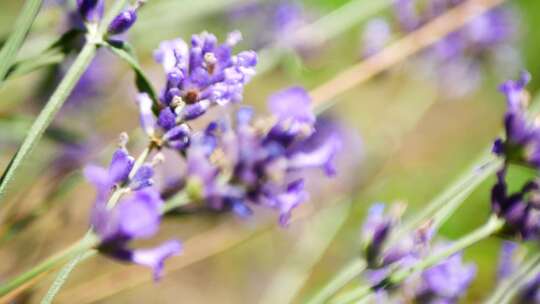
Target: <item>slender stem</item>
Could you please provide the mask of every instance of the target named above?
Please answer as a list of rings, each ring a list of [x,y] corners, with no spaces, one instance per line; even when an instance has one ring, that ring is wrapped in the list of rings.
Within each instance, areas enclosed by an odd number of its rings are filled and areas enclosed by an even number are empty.
[[[316,293],[313,297],[308,300],[306,304],[317,304],[324,303],[333,295],[337,292],[344,286],[354,279],[366,269],[366,263],[362,258],[357,258],[348,263],[331,281]]]
[[[469,0],[444,14],[412,33],[397,41],[376,54],[342,72],[329,81],[311,91],[311,95],[313,100],[316,111],[320,112],[332,105],[332,99],[362,82],[385,70],[406,58],[435,43],[448,34],[458,29],[474,18],[484,13],[490,9],[502,3],[505,0]]]
[[[39,11],[42,4],[42,0],[27,0],[22,10],[15,23],[11,34],[0,52],[0,85],[2,84],[11,66],[16,58],[17,52],[22,45]]]
[[[88,250],[94,247],[98,244],[99,240],[97,236],[93,234],[87,234],[87,235],[66,249],[42,262],[36,266],[4,284],[0,286],[0,303],[10,297],[10,293],[16,290],[27,282],[38,276],[55,268],[60,263],[70,258]]]
[[[165,214],[178,207],[183,206],[191,202],[191,200],[187,192],[185,191],[181,191],[166,202],[162,209],[162,214]]]

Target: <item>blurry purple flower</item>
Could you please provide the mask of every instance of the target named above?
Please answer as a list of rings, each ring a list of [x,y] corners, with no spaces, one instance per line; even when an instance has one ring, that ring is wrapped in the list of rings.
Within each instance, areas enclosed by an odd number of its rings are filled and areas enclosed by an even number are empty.
[[[515,270],[517,265],[514,256],[518,248],[518,244],[514,242],[508,241],[504,241],[501,249],[499,259],[497,273],[497,280],[500,281],[505,279],[511,275]]]
[[[369,21],[365,26],[364,30],[362,34],[362,53],[363,57],[369,57],[375,54],[381,50],[387,45],[391,38],[392,33],[389,24],[385,20],[381,18],[377,18]]]
[[[79,13],[85,21],[93,22],[97,22],[98,20],[102,18],[104,10],[104,0],[77,0],[78,11]]]
[[[540,235],[540,186],[536,180],[528,182],[523,186],[521,190],[514,193],[508,193],[508,188],[506,182],[506,167],[503,167],[497,174],[497,183],[493,186],[491,196],[492,211],[500,217],[505,219],[506,223],[506,227],[508,231],[515,234],[519,237],[526,240],[531,239],[537,239]]]
[[[234,27],[245,28],[250,29],[247,35],[249,45],[256,49],[262,48],[270,44],[275,43],[285,44],[302,52],[308,52],[311,47],[297,39],[287,39],[295,32],[308,23],[308,15],[304,7],[299,3],[289,0],[278,0],[265,2],[253,1],[237,6],[230,12],[230,19]]]
[[[460,297],[464,295],[476,275],[476,268],[474,264],[462,264],[462,253],[457,253],[440,262],[434,266],[423,271],[421,275],[421,286],[417,293],[416,298],[418,302],[425,303],[457,303]]]
[[[524,289],[521,291],[516,303],[521,304],[536,304],[540,303],[540,274],[539,274],[530,282],[528,282]]]
[[[293,88],[276,93],[269,100],[269,105],[275,117],[275,122],[270,126],[261,127],[264,123],[252,120],[253,112],[250,108],[242,108],[236,114],[235,126],[226,118],[210,124],[206,130],[193,135],[191,145],[186,149],[187,161],[187,180],[202,186],[202,198],[211,208],[219,210],[230,210],[243,217],[251,215],[251,205],[260,205],[275,209],[280,213],[279,220],[284,227],[288,224],[292,210],[307,199],[303,178],[298,178],[305,169],[320,168],[328,174],[334,174],[332,163],[335,155],[341,146],[335,134],[318,134],[313,127],[315,120],[307,93],[302,88]]]
[[[446,92],[448,98],[454,98],[461,97],[474,91],[481,83],[486,68],[490,66],[500,70],[498,74],[506,75],[510,72],[515,72],[521,63],[515,47],[515,41],[519,34],[517,20],[512,9],[508,7],[500,7],[475,18],[459,30],[451,33],[418,56],[420,63],[429,77],[435,76],[442,89]],[[404,35],[416,30],[451,9],[465,2],[461,0],[430,0],[426,1],[414,0],[396,0],[394,7],[394,17],[397,21],[399,32]],[[364,55],[369,56],[383,45],[384,39],[387,35],[378,19],[374,19],[375,25],[368,23],[364,31]],[[376,28],[379,27],[380,37],[375,34]]]
[[[510,80],[501,85],[500,90],[505,94],[507,101],[507,110],[504,117],[505,135],[505,139],[498,138],[494,143],[493,148],[493,152],[499,156],[504,157],[506,163],[512,162],[529,165],[534,168],[540,168],[540,128],[533,122],[528,119],[526,111],[527,111],[526,105],[528,101],[527,93],[525,87],[531,76],[527,73],[522,73],[520,79],[516,81]]]

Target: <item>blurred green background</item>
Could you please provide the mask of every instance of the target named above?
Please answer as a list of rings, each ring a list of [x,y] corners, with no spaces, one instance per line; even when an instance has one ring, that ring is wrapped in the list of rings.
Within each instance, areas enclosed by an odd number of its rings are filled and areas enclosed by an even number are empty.
[[[321,286],[350,259],[360,254],[359,230],[367,208],[375,201],[389,202],[402,201],[408,204],[407,215],[413,215],[468,168],[499,132],[505,104],[503,96],[497,92],[499,77],[488,73],[482,86],[465,97],[449,101],[431,81],[417,75],[403,62],[384,73],[335,98],[335,104],[329,111],[362,139],[362,151],[352,149],[343,151],[340,173],[336,179],[318,181],[309,202],[296,212],[301,217],[285,230],[275,225],[273,215],[264,213],[246,222],[229,215],[203,214],[187,214],[167,217],[158,239],[167,239],[174,236],[186,242],[186,253],[167,263],[168,274],[156,285],[146,269],[122,265],[101,257],[88,260],[76,270],[58,297],[57,303],[258,303],[284,303],[291,299],[300,303]],[[124,63],[114,58],[105,58],[106,70],[96,96],[63,110],[24,169],[26,176],[12,189],[7,210],[0,211],[3,223],[16,223],[22,228],[9,235],[5,224],[0,230],[4,236],[0,241],[0,278],[9,278],[76,240],[87,228],[88,213],[93,201],[93,189],[80,177],[80,169],[58,177],[51,169],[52,163],[63,147],[59,142],[70,136],[91,144],[87,162],[106,162],[110,154],[110,147],[119,132],[136,130],[138,122],[132,73]],[[216,33],[221,39],[232,29],[249,31],[249,22],[241,22],[245,29],[230,22],[229,12],[245,0],[150,0],[142,10],[138,21],[128,36],[148,74],[157,87],[163,83],[164,76],[159,65],[152,60],[152,52],[162,40],[178,37],[189,39],[190,35],[205,30]],[[360,36],[366,20],[357,21],[345,31],[322,44],[304,60],[288,51],[279,57],[261,56],[261,60],[277,60],[275,66],[252,80],[246,88],[244,101],[264,111],[264,103],[269,94],[284,87],[300,84],[311,90],[360,60]],[[44,89],[50,71],[42,70],[8,81],[0,91],[0,168],[4,168],[22,140],[33,116],[37,114],[50,93]],[[540,82],[540,42],[535,31],[540,25],[540,2],[536,0],[506,1],[517,9],[521,31],[519,44],[525,67],[534,76],[530,90],[533,95]],[[443,226],[439,236],[454,239],[480,225],[488,215],[490,179],[475,191],[456,214]],[[489,239],[467,250],[466,259],[478,263],[478,276],[464,303],[476,303],[493,289],[500,239]],[[38,54],[62,32],[66,12],[62,7],[48,3],[42,10],[20,54],[20,58]],[[0,6],[0,37],[7,36],[24,1],[1,1]],[[346,4],[346,0],[302,1],[315,20]],[[49,276],[16,303],[38,303],[51,282],[53,276]],[[17,222],[33,212],[36,216],[27,223]],[[132,151],[140,149],[143,141],[133,140]],[[376,15],[388,15],[387,10]]]

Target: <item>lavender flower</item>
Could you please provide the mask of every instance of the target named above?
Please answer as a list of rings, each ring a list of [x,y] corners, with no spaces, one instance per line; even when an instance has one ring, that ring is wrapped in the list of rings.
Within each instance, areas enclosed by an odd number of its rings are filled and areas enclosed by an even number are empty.
[[[163,107],[168,107],[180,122],[194,119],[202,115],[213,105],[225,105],[238,102],[242,99],[243,87],[254,74],[257,61],[256,53],[252,51],[244,51],[233,56],[232,49],[241,39],[241,35],[238,31],[230,33],[225,43],[219,45],[214,35],[204,32],[199,35],[193,35],[190,49],[182,39],[162,42],[154,54],[157,61],[162,64],[167,75],[167,82],[160,99]]]
[[[497,174],[497,182],[492,189],[491,197],[492,211],[500,217],[505,219],[506,223],[506,231],[517,235],[521,238],[526,240],[540,237],[540,184],[536,180],[528,182],[518,191],[513,193],[509,193],[506,181],[506,168],[502,168]]]
[[[515,271],[517,264],[515,260],[515,254],[518,248],[518,244],[513,242],[508,241],[504,241],[500,253],[498,266],[497,273],[497,277],[498,281],[504,280],[508,277]]]
[[[297,39],[287,39],[293,33],[308,23],[309,16],[305,9],[301,4],[294,1],[283,1],[279,0],[266,2],[254,1],[235,7],[230,13],[230,21],[236,27],[251,29],[247,34],[248,38],[248,42],[254,49],[259,49],[273,43],[280,43],[298,50],[304,53],[311,49],[311,45],[306,45],[305,41],[300,41]]]
[[[365,26],[365,28],[362,34],[362,45],[363,49],[362,53],[363,57],[369,57],[375,54],[384,48],[390,40],[391,36],[391,30],[389,25],[383,18],[377,18],[369,21]]]
[[[386,286],[385,279],[397,268],[411,267],[432,253],[430,244],[433,237],[433,230],[428,223],[410,234],[396,236],[398,224],[404,209],[402,205],[394,205],[390,211],[386,214],[384,204],[377,203],[370,208],[368,216],[362,230],[362,238],[364,245],[364,252],[368,265],[368,270],[365,275],[368,281],[375,286],[379,298],[386,303],[394,295],[405,298],[406,302],[423,303],[454,303],[464,294],[475,275],[476,269],[474,265],[463,265],[461,253],[454,254],[417,275],[411,276],[399,286]],[[390,239],[394,240],[395,244],[387,244]],[[397,289],[402,292],[389,292]]]
[[[448,304],[453,303],[457,303],[460,297],[463,296],[469,287],[476,275],[476,266],[473,264],[464,264],[462,260],[462,253],[457,253],[440,262],[434,266],[423,271],[421,275],[421,282],[417,288],[415,297],[415,303],[443,303]]]
[[[181,249],[180,243],[176,241],[168,241],[153,249],[141,249],[133,250],[128,247],[130,241],[137,239],[149,238],[157,233],[161,217],[161,210],[163,203],[158,192],[151,187],[154,172],[151,164],[144,164],[130,177],[134,164],[134,158],[130,156],[125,147],[126,140],[123,139],[120,148],[114,153],[111,163],[107,169],[96,166],[86,166],[85,171],[85,177],[97,188],[97,198],[91,215],[91,225],[94,232],[99,236],[101,241],[98,247],[100,252],[121,261],[131,262],[149,267],[153,269],[155,280],[159,279],[162,273],[164,260],[170,256],[178,254]],[[128,192],[127,196],[121,197],[117,203],[112,207],[108,201],[109,196],[113,190]]]
[[[137,19],[137,14],[135,9],[129,9],[122,12],[114,18],[108,28],[108,32],[110,35],[114,35],[123,33],[133,26]]]
[[[134,6],[128,9],[121,12],[113,19],[109,25],[108,30],[108,35],[116,35],[124,33],[133,26],[137,19],[137,10],[144,4],[144,0],[138,0]]]
[[[340,141],[332,134],[319,135],[313,128],[315,118],[311,110],[307,93],[299,88],[293,88],[274,94],[269,101],[270,108],[275,116],[275,122],[264,127],[265,122],[253,120],[253,111],[248,108],[242,108],[236,113],[235,126],[227,118],[210,123],[204,132],[195,133],[192,138],[192,143],[186,151],[187,159],[187,176],[188,184],[197,184],[202,188],[201,197],[211,208],[218,210],[230,210],[243,217],[252,215],[252,205],[259,205],[275,209],[280,213],[279,222],[284,226],[288,224],[293,209],[306,200],[307,196],[301,172],[311,168],[319,168],[329,175],[334,174],[333,160],[340,147]]]
[[[507,101],[507,111],[504,118],[505,133],[506,137],[504,140],[500,138],[495,141],[493,148],[493,152],[497,155],[503,157],[507,163],[514,163],[525,164],[535,168],[540,168],[540,128],[533,122],[529,121],[526,111],[526,105],[528,101],[528,97],[525,88],[530,79],[530,75],[524,72],[518,81],[508,81],[501,85],[500,90],[505,94]]]
[[[78,11],[82,18],[86,21],[91,22],[95,22],[99,21],[102,17],[104,12],[104,0],[77,0]]]

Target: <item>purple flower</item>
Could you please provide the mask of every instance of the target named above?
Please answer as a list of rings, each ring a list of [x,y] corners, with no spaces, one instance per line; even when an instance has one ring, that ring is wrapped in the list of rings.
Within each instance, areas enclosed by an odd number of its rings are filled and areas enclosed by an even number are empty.
[[[134,263],[149,267],[153,270],[155,280],[158,280],[161,276],[163,269],[164,260],[171,256],[179,254],[181,250],[181,246],[179,242],[175,241],[168,241],[159,246],[152,249],[132,249],[128,247],[129,242],[136,239],[143,239],[151,237],[156,234],[159,228],[161,213],[160,209],[163,204],[158,192],[151,188],[134,192],[126,198],[122,198],[114,207],[108,208],[105,201],[98,198],[95,204],[92,215],[91,222],[92,227],[95,232],[100,238],[101,242],[98,248],[100,252],[121,261]]]
[[[540,128],[533,122],[528,119],[526,110],[527,94],[525,87],[529,81],[530,75],[526,73],[522,73],[521,78],[516,81],[509,80],[501,85],[500,89],[506,97],[507,101],[507,111],[504,118],[505,135],[505,139],[500,138],[495,141],[493,147],[493,152],[497,155],[503,157],[508,164],[512,162],[529,165],[534,168],[540,168]]]
[[[139,107],[141,127],[149,137],[152,140],[159,146],[164,146],[180,150],[185,149],[189,144],[191,131],[189,126],[185,123],[179,122],[178,118],[172,110],[168,107],[161,109],[157,118],[154,113],[154,106],[152,101],[146,93],[143,93],[138,95],[137,99]]]
[[[505,279],[511,275],[515,271],[517,264],[515,258],[515,254],[518,248],[518,244],[513,242],[508,241],[504,241],[500,253],[497,274],[497,279],[500,281]]]
[[[206,112],[208,108],[214,105],[225,105],[238,102],[242,99],[244,86],[254,74],[258,56],[252,51],[244,51],[234,55],[232,50],[242,37],[238,31],[230,33],[225,43],[218,45],[217,38],[212,34],[205,32],[200,34],[192,36],[190,48],[184,40],[178,39],[162,42],[154,54],[157,61],[162,64],[167,76],[167,82],[160,99],[163,107],[169,107],[179,121],[183,121],[195,119]]]
[[[253,205],[261,205],[279,211],[279,221],[284,227],[288,224],[293,209],[305,201],[307,196],[302,172],[312,168],[319,168],[329,175],[334,173],[333,161],[337,152],[341,146],[336,134],[324,133],[320,134],[314,130],[315,118],[311,110],[309,97],[303,89],[293,88],[274,94],[269,100],[269,106],[275,116],[275,122],[269,126],[267,122],[253,120],[253,111],[248,108],[242,108],[236,112],[235,125],[227,118],[209,124],[205,131],[193,134],[191,145],[186,149],[187,163],[187,176],[188,184],[199,184],[202,190],[201,197],[211,208],[218,210],[230,210],[243,217],[251,215]],[[286,112],[287,104],[290,110]]]
[[[509,194],[506,182],[506,166],[497,173],[497,183],[492,187],[491,197],[492,211],[500,217],[505,219],[507,231],[517,235],[523,239],[537,239],[540,235],[540,186],[536,180],[528,182],[518,191]]]
[[[121,261],[130,262],[146,266],[152,268],[156,280],[160,278],[163,268],[163,264],[165,259],[180,252],[181,248],[180,243],[176,241],[170,241],[152,249],[131,249],[128,245],[132,240],[149,238],[156,234],[159,228],[163,203],[159,193],[151,186],[154,172],[150,164],[144,164],[131,176],[134,165],[134,159],[128,153],[125,147],[127,139],[123,137],[121,141],[121,146],[114,154],[108,169],[95,166],[87,166],[84,171],[86,178],[97,188],[97,197],[93,208],[90,222],[92,229],[101,240],[98,248],[100,252]],[[116,203],[108,201],[112,190],[117,190],[122,195]]]
[[[362,34],[362,57],[366,58],[371,56],[377,53],[381,50],[387,45],[391,38],[392,33],[389,24],[385,20],[381,18],[377,18],[369,21],[365,26],[364,30]]]
[[[409,265],[418,260],[425,252],[428,247],[432,237],[433,232],[430,226],[421,227],[409,235],[401,236],[399,240],[391,247],[387,247],[386,243],[396,232],[402,214],[404,210],[404,206],[400,204],[396,204],[385,214],[385,205],[381,203],[376,203],[370,209],[362,230],[362,241],[364,245],[364,255],[367,261],[370,272],[367,277],[374,285],[381,282],[375,278],[384,277],[391,267]]]
[[[114,18],[108,28],[108,34],[115,35],[123,33],[133,26],[137,19],[137,13],[135,9],[129,9],[122,12]]]
[[[484,70],[490,66],[496,67],[504,75],[515,71],[521,65],[519,55],[517,55],[515,43],[519,33],[517,20],[511,7],[499,7],[491,10],[473,19],[460,29],[449,34],[422,53],[418,57],[423,65],[428,77],[436,79],[442,89],[447,93],[447,97],[452,98],[461,97],[473,91],[480,85],[483,78]],[[411,33],[464,2],[463,0],[430,0],[426,1],[414,0],[396,0],[394,6],[394,13],[393,17],[397,22],[399,34],[404,35]],[[384,44],[384,38],[388,36],[378,18],[373,20],[374,26],[370,23],[366,26],[364,36],[365,54],[370,55]],[[376,35],[375,30],[379,28],[381,35]]]
[[[461,253],[457,253],[445,259],[434,266],[427,269],[422,272],[421,277],[422,284],[416,296],[417,300],[423,303],[456,303],[462,295],[464,295],[476,275],[476,266],[473,264],[463,264]]]
[[[104,10],[104,0],[77,0],[77,5],[79,13],[85,21],[93,22],[97,22],[102,18]]]

